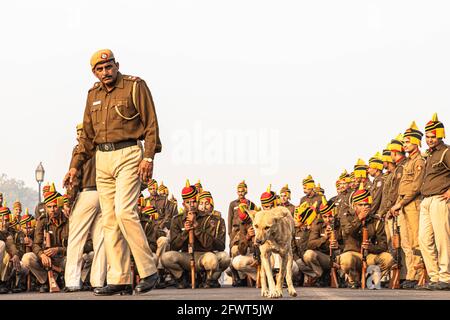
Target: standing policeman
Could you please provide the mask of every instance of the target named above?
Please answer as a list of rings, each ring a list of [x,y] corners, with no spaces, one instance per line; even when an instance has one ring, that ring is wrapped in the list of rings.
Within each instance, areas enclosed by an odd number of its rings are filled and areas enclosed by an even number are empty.
[[[78,149],[73,156],[69,171],[64,178],[63,185],[71,184],[77,172],[88,159],[94,155],[96,148],[96,181],[103,218],[104,244],[109,268],[107,274],[107,286],[93,290],[95,295],[107,295],[131,293],[130,248],[142,281],[136,286],[136,293],[144,293],[154,288],[158,280],[157,270],[151,255],[151,251],[140,223],[136,205],[140,192],[141,181],[147,182],[152,176],[154,155],[161,151],[157,118],[151,94],[145,82],[141,78],[122,75],[119,71],[119,64],[115,60],[113,53],[108,48],[94,53],[90,62],[93,73],[100,80],[89,91],[83,121],[83,131]],[[139,140],[144,140],[144,151]]]

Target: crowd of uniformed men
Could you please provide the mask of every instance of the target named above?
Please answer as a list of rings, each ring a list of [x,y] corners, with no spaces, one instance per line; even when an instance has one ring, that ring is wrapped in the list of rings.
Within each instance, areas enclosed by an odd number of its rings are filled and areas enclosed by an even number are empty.
[[[137,203],[140,221],[148,242],[159,276],[158,289],[174,286],[180,289],[191,287],[189,241],[189,231],[193,230],[197,288],[216,288],[221,286],[224,272],[231,276],[233,286],[255,286],[258,264],[253,241],[255,233],[251,220],[245,209],[267,210],[276,206],[286,206],[296,221],[292,244],[294,283],[298,286],[330,286],[330,269],[336,268],[339,287],[361,288],[363,259],[368,266],[378,266],[382,286],[388,288],[396,269],[401,289],[449,290],[450,286],[450,153],[444,141],[444,127],[435,114],[425,127],[427,150],[420,150],[423,133],[413,122],[407,130],[390,141],[385,150],[369,159],[368,165],[359,158],[351,174],[344,170],[336,182],[337,195],[327,200],[323,189],[309,176],[303,180],[304,196],[297,207],[290,202],[291,192],[286,184],[277,195],[270,187],[260,196],[261,208],[246,198],[247,184],[243,181],[237,185],[237,199],[230,203],[227,222],[215,208],[213,197],[199,182],[192,186],[188,181],[182,191],[182,202],[180,207],[165,185],[152,179],[147,186],[150,196],[145,199],[142,194]],[[15,201],[10,211],[0,192],[0,293],[31,291],[49,292],[49,271],[54,274],[58,286],[68,292],[93,289],[104,285],[108,270],[101,225],[101,215],[96,188],[95,158],[85,164],[74,189],[66,195],[58,194],[53,184],[43,188],[44,200],[36,208],[34,217],[27,210],[23,216],[20,201]],[[137,281],[139,270],[131,263],[132,282]],[[87,216],[91,221],[82,220],[83,212],[90,212]],[[362,228],[366,228],[368,237],[364,242]],[[229,248],[226,248],[226,232],[229,237]],[[277,264],[274,258],[272,264],[276,273]],[[336,259],[332,259],[332,252],[337,252]],[[81,133],[82,124],[76,130]],[[393,236],[398,230],[400,237]]]

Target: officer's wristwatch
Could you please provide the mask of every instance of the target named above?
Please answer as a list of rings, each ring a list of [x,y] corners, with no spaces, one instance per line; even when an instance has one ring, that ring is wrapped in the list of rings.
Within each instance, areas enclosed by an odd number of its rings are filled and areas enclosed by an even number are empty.
[[[153,159],[149,158],[143,158],[143,160],[148,161],[146,162],[152,163],[153,161]]]

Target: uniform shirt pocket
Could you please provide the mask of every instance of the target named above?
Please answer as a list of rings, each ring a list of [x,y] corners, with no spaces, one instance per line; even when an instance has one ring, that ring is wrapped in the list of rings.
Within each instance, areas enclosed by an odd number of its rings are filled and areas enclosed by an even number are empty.
[[[114,102],[111,112],[112,116],[112,119],[119,120],[125,120],[127,121],[132,120],[138,116],[138,113],[134,106],[125,99],[119,99]]]
[[[97,106],[92,106],[90,110],[91,112],[91,116],[92,122],[94,125],[98,124],[101,120],[101,105],[95,105]]]

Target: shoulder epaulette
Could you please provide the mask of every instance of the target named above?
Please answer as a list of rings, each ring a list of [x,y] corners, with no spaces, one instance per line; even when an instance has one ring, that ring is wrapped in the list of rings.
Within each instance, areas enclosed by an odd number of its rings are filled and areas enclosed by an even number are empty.
[[[100,86],[100,82],[95,82],[97,83],[94,83],[93,87],[88,90],[91,91],[98,88]]]
[[[124,81],[125,80],[138,82],[142,80],[141,78],[135,76],[125,75],[123,77]]]

